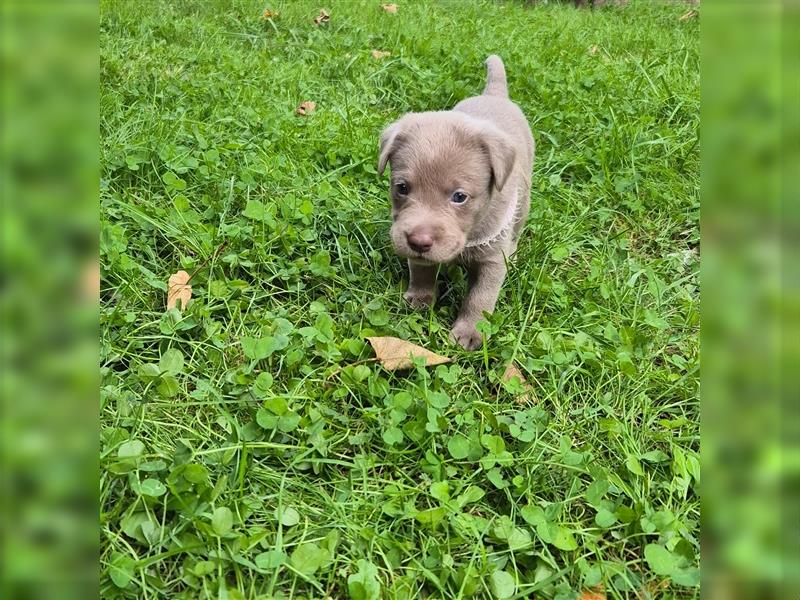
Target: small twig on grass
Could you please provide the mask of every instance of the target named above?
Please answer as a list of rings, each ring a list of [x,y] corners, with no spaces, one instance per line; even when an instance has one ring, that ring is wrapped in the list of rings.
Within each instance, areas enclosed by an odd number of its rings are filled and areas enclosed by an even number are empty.
[[[215,250],[213,254],[200,264],[190,275],[187,282],[192,280],[195,275],[206,266],[207,266],[209,262],[215,259],[219,254],[226,246],[228,242],[226,240]]]

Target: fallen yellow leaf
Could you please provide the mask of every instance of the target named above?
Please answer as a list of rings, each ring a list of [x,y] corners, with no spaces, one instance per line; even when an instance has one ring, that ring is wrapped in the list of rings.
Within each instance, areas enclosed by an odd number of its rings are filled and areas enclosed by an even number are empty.
[[[181,270],[169,277],[168,284],[168,291],[166,307],[168,310],[176,307],[179,299],[181,303],[180,308],[182,310],[187,307],[192,295],[192,286],[189,284],[190,276],[187,272]]]
[[[312,101],[304,101],[298,106],[295,113],[302,116],[306,116],[314,112],[316,108],[316,103]]]
[[[396,4],[392,3],[390,4],[382,4],[381,6],[383,10],[389,13],[396,14],[398,10],[398,6]]]
[[[516,377],[519,379],[525,391],[517,396],[515,403],[522,405],[536,403],[536,397],[534,391],[533,386],[528,383],[519,368],[512,362],[507,365],[501,379],[503,382],[507,382]]]
[[[374,59],[379,60],[389,56],[391,56],[391,52],[387,51],[375,50],[371,50],[371,54]]]
[[[697,10],[692,9],[684,14],[678,19],[681,21],[686,21],[695,17],[699,14]]]
[[[319,15],[313,19],[314,24],[318,26],[323,23],[326,23],[330,21],[330,14],[325,10],[321,8]]]
[[[268,8],[265,8],[262,14],[262,19],[265,19],[264,20],[277,18],[280,14],[276,11],[273,11]]]
[[[601,584],[587,590],[584,590],[578,600],[606,600],[606,596],[604,586]]]
[[[450,358],[438,355],[422,347],[395,337],[387,336],[385,337],[367,337],[368,342],[372,345],[378,360],[383,367],[390,371],[406,369],[413,367],[412,358],[426,358],[426,367],[451,362]]]

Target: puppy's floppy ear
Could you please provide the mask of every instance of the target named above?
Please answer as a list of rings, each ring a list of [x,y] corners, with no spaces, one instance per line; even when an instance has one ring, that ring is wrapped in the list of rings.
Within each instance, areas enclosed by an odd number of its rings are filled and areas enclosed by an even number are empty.
[[[485,153],[488,155],[492,172],[492,178],[494,185],[498,191],[502,190],[513,168],[516,157],[516,153],[514,148],[505,138],[502,132],[498,128],[488,125],[481,128],[479,135],[481,144]]]
[[[386,127],[381,134],[378,167],[378,174],[383,175],[386,166],[389,161],[396,146],[398,134],[400,134],[401,126],[399,121]]]

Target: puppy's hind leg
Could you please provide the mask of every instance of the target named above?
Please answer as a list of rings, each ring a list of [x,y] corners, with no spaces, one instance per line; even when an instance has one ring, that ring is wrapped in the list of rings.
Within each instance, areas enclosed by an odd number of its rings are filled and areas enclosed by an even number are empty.
[[[438,272],[438,265],[426,265],[408,260],[410,277],[408,289],[404,295],[405,300],[409,302],[414,308],[423,309],[432,305],[435,297],[437,272]]]

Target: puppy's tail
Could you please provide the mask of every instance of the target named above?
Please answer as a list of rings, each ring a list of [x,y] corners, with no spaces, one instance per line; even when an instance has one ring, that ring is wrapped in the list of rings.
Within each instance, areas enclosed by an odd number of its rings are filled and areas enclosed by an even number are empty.
[[[508,97],[508,92],[505,69],[502,61],[498,55],[490,55],[485,62],[487,69],[487,81],[482,95],[490,95],[495,96]]]

